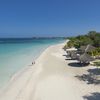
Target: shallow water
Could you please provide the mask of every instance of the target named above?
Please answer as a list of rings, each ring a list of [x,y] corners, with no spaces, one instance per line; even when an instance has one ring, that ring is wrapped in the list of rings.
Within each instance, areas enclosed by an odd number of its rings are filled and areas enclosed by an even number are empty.
[[[0,39],[0,87],[6,84],[12,75],[22,68],[26,66],[31,64],[33,60],[37,58],[47,47],[53,44],[55,44],[65,41],[62,39]]]

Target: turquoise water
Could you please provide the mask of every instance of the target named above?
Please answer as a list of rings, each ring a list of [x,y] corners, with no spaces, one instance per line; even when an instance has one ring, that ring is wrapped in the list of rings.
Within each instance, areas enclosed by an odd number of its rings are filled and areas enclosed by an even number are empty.
[[[65,41],[62,39],[0,39],[0,87],[4,86],[9,80],[12,75],[22,68],[23,68],[28,65],[32,63],[32,61],[38,57],[47,47],[53,44],[55,44]]]

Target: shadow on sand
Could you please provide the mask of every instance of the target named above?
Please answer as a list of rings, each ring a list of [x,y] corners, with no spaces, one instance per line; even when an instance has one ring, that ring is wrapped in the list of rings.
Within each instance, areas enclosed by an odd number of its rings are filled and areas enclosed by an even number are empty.
[[[78,75],[74,77],[76,77],[80,80],[84,81],[88,84],[96,84],[94,85],[100,84],[100,69],[94,68],[96,69],[90,69],[86,70],[88,71],[88,74],[84,74],[80,76]]]
[[[88,72],[95,75],[100,75],[100,69],[96,68],[94,69],[89,69]]]
[[[88,65],[89,64],[82,64],[78,62],[74,62],[67,64],[72,67],[84,67]]]
[[[90,96],[84,96],[82,97],[86,100],[100,100],[100,93],[96,92],[93,93],[92,92]]]

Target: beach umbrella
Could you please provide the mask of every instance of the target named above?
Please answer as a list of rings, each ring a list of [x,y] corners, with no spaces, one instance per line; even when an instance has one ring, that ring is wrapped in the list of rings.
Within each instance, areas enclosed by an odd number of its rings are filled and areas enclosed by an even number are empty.
[[[87,46],[82,46],[78,49],[81,51],[85,51],[85,50]]]
[[[78,49],[80,53],[89,52],[95,49],[95,47],[89,44],[90,45],[84,46],[82,46]]]
[[[82,63],[89,63],[89,62],[94,60],[95,59],[86,53],[85,53],[81,55],[78,60]]]
[[[74,48],[70,48],[66,50],[68,51],[77,51],[77,49],[73,47]]]
[[[85,52],[86,46],[81,46],[77,51],[78,54],[83,54]]]
[[[76,53],[77,49],[73,47],[73,48],[66,49],[67,54],[72,58],[73,56],[72,57],[70,56],[75,54],[74,53],[75,51]],[[73,53],[74,54],[72,54],[72,53]]]
[[[87,45],[86,50],[85,48],[85,52],[89,52],[96,49],[95,48],[95,47],[91,45]]]
[[[71,53],[70,51],[70,55],[71,59],[77,59],[78,57],[77,53],[72,51]]]

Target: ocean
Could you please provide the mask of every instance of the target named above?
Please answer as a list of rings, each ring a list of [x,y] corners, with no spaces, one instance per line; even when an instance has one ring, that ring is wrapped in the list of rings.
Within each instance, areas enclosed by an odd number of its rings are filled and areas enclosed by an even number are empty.
[[[31,39],[33,38],[28,39],[22,38],[24,39],[20,38],[12,39],[8,38],[10,39],[0,39],[0,88],[2,87],[9,81],[13,74],[17,72],[28,65],[30,65],[34,59],[35,60],[48,46],[55,44],[61,43],[64,42],[64,39],[60,38],[56,38],[52,39],[48,38],[35,38]]]

